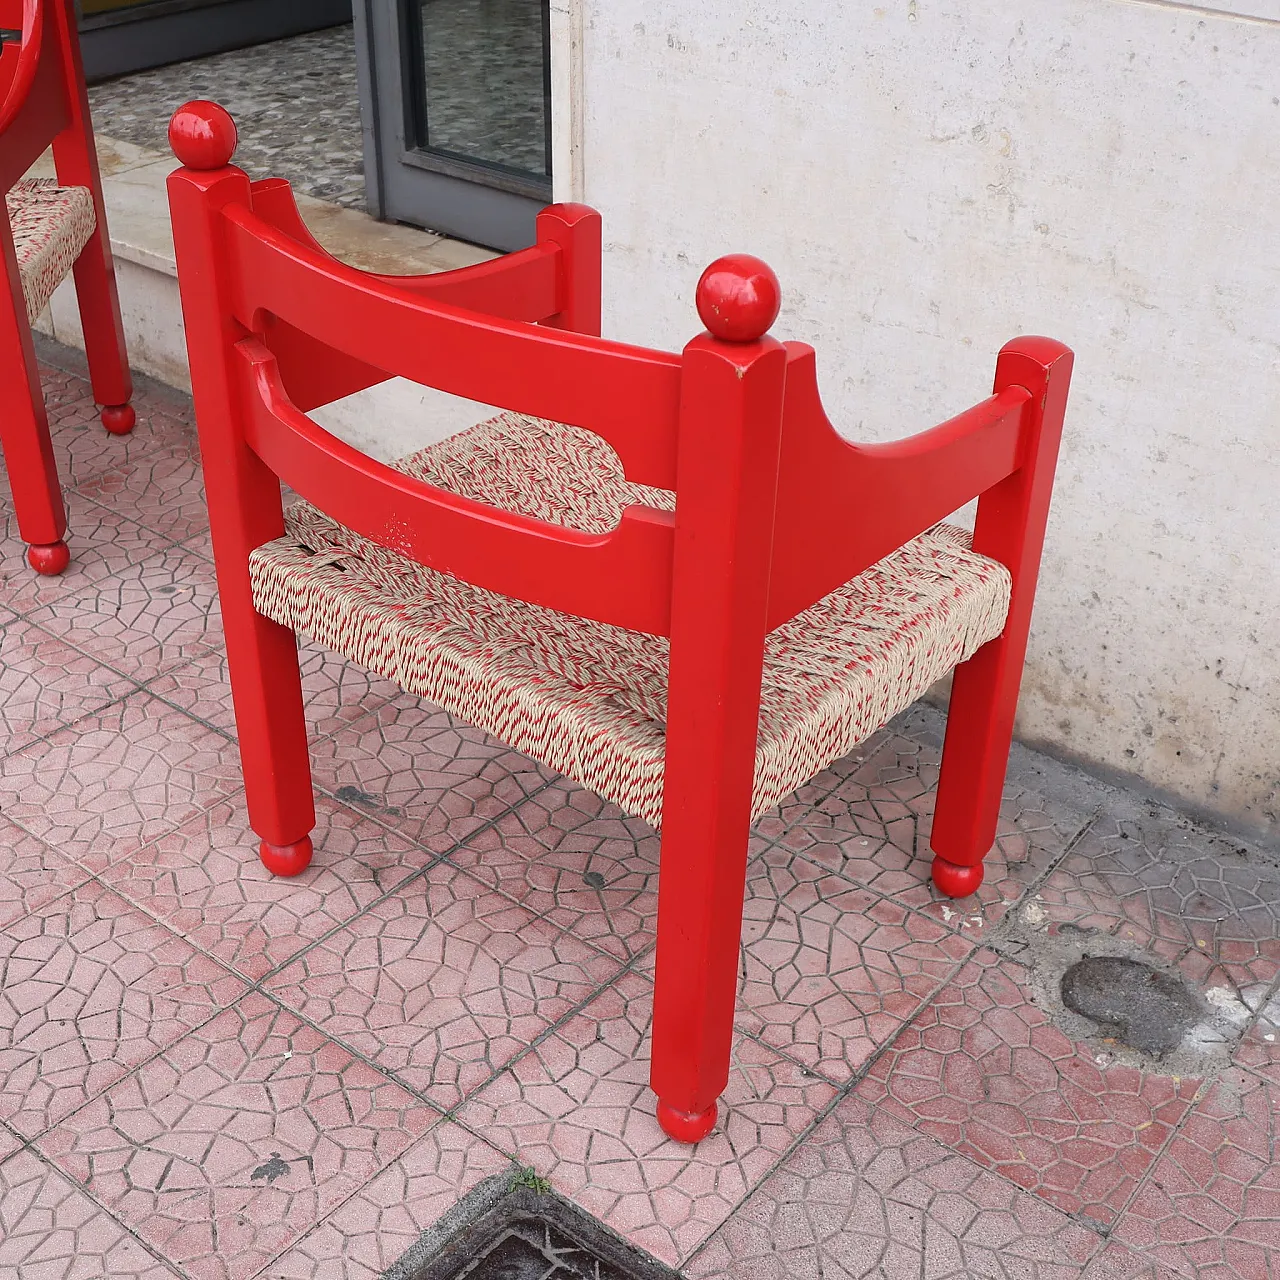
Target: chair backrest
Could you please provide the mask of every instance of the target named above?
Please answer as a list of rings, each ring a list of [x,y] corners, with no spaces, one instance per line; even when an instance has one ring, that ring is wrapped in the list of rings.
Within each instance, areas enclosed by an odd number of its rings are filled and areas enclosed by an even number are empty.
[[[0,191],[9,191],[51,143],[59,181],[66,185],[86,186],[98,192],[100,183],[76,23],[74,0],[0,0],[0,30],[6,34],[0,49]]]
[[[535,246],[475,268],[419,277],[375,277],[331,258],[305,231],[287,184],[275,179],[253,183],[230,163],[236,140],[231,118],[212,103],[193,103],[175,113],[169,136],[183,167],[169,177],[169,192],[197,416],[208,468],[211,449],[222,457],[227,475],[262,465],[339,522],[399,553],[495,592],[637,630],[671,635],[673,608],[691,611],[717,599],[762,635],[970,499],[1052,466],[1060,417],[1047,397],[1049,370],[1070,354],[1044,339],[1025,340],[1002,355],[996,395],[950,423],[892,446],[855,446],[840,438],[821,410],[812,349],[766,336],[779,307],[777,282],[762,262],[738,256],[712,265],[698,286],[698,309],[708,329],[676,356],[599,338],[600,222],[586,206],[555,205],[538,216]],[[591,535],[484,505],[407,476],[342,443],[311,420],[305,411],[392,376],[595,432],[614,447],[628,480],[677,492],[676,513],[631,506],[609,534]],[[283,529],[278,509],[256,519],[254,535],[265,542]]]

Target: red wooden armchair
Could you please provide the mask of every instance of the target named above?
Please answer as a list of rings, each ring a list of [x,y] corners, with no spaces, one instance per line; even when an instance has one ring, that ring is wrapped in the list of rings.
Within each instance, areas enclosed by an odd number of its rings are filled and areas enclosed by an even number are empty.
[[[1017,339],[999,355],[994,396],[943,425],[892,445],[854,446],[835,433],[819,404],[813,349],[765,335],[779,308],[778,284],[765,264],[740,255],[713,263],[697,286],[698,311],[708,329],[676,356],[600,339],[600,220],[586,206],[555,205],[538,216],[536,246],[474,268],[421,277],[369,276],[333,260],[308,236],[284,181],[252,182],[233,166],[234,124],[214,103],[190,103],[173,117],[169,138],[181,163],[168,185],[249,814],[267,867],[288,876],[309,865],[314,814],[295,634],[301,630],[492,733],[662,829],[652,1075],[660,1122],[671,1136],[693,1142],[710,1130],[728,1070],[749,823],[956,668],[933,835],[935,883],[953,897],[974,891],[994,836],[1072,359],[1067,348],[1044,338]],[[512,411],[387,467],[321,430],[306,411],[395,374]],[[980,494],[975,536],[937,522]],[[282,513],[281,479],[307,499]]]
[[[19,528],[31,565],[41,573],[58,574],[67,566],[66,517],[52,449],[30,327],[62,280],[73,271],[94,395],[108,432],[126,434],[136,419],[129,401],[132,394],[97,160],[80,55],[73,0],[0,0],[0,189],[5,193],[0,220],[0,243],[8,287],[0,299],[0,376],[6,389],[0,433]],[[52,142],[57,180],[22,177]]]

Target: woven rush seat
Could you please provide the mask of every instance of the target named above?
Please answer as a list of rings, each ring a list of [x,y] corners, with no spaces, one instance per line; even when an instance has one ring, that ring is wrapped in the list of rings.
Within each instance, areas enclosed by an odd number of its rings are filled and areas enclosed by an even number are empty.
[[[44,309],[57,286],[65,279],[95,230],[96,220],[92,194],[88,187],[60,186],[52,179],[25,179],[15,184],[6,197],[28,318],[33,323]]]
[[[303,501],[286,511],[286,535],[257,549],[249,559],[255,607],[263,614],[318,641],[480,728],[657,827],[662,806],[668,641],[502,597],[436,572],[356,535]],[[870,735],[1004,628],[1011,580],[1004,565],[973,552],[965,530],[940,523],[772,632],[767,643],[754,783],[753,817],[768,809]],[[593,534],[611,530],[628,504],[673,509],[675,494],[626,482],[614,450],[591,432],[516,414],[505,414],[396,462],[398,470],[465,496]]]

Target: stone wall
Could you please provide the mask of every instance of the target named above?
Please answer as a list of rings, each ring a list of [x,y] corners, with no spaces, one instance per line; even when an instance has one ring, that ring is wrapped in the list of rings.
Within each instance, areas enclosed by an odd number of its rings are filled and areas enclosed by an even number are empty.
[[[558,197],[587,199],[606,216],[606,333],[676,349],[697,330],[692,291],[702,266],[725,250],[754,251],[772,263],[784,284],[784,307],[774,334],[814,343],[829,415],[849,437],[883,440],[924,428],[987,394],[997,348],[1019,332],[1047,332],[1077,350],[1076,373],[1018,727],[1023,740],[1148,783],[1264,836],[1280,833],[1280,89],[1280,0],[1255,0],[1230,13],[1191,6],[1109,0],[898,0],[777,4],[754,0],[553,0]]]

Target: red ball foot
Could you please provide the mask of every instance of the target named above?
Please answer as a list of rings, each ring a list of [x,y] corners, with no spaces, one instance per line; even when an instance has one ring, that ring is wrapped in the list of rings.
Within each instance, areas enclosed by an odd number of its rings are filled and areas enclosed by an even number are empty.
[[[661,1127],[667,1135],[678,1141],[691,1144],[699,1141],[711,1131],[717,1120],[717,1106],[714,1101],[707,1110],[700,1113],[690,1113],[676,1110],[659,1100],[657,1107],[657,1117]]]
[[[952,898],[964,898],[976,892],[984,879],[984,868],[981,862],[971,866],[963,866],[955,864],[935,855],[932,866],[932,879],[937,888],[944,894]]]
[[[64,540],[44,545],[31,545],[27,551],[27,559],[32,568],[42,575],[53,576],[61,574],[70,564],[70,552]]]
[[[259,853],[263,865],[275,875],[286,877],[298,875],[308,867],[312,859],[313,845],[309,836],[303,836],[300,840],[284,846],[272,845],[265,841],[261,843]]]
[[[127,403],[122,405],[106,406],[101,410],[101,419],[107,431],[116,435],[124,435],[129,433],[134,427],[136,420],[135,410],[132,405]]]

